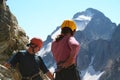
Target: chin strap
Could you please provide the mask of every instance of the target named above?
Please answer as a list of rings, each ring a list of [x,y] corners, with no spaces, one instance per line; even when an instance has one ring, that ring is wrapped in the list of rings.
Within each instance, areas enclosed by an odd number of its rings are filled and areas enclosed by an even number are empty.
[[[32,48],[32,52],[35,53],[34,48]]]
[[[32,52],[35,53],[34,48],[38,47],[32,43],[28,43],[30,44],[27,44],[27,46],[32,48]]]

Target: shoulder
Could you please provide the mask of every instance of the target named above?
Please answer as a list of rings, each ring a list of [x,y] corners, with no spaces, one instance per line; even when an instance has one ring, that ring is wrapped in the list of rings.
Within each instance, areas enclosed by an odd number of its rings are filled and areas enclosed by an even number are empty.
[[[22,50],[18,51],[16,55],[21,56],[19,55],[24,55],[28,52],[25,50]]]
[[[35,55],[35,59],[39,61],[43,61],[42,60],[41,56]]]
[[[79,42],[75,39],[76,38],[72,36],[68,39],[70,40],[68,41],[70,44],[74,44],[79,45]]]

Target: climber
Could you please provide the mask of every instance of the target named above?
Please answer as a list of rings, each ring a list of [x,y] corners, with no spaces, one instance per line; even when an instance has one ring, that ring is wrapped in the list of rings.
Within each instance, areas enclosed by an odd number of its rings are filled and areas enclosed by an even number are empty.
[[[72,20],[66,20],[62,23],[61,28],[61,34],[57,36],[56,40],[52,42],[51,50],[54,58],[56,62],[57,66],[57,68],[55,72],[56,73],[55,80],[80,80],[79,72],[78,71],[76,67],[76,58],[78,54],[80,47],[80,45],[77,40],[73,37],[75,32],[76,32],[76,25],[74,21]]]
[[[41,57],[36,55],[35,55],[41,48],[43,44],[42,40],[38,38],[32,38],[30,42],[27,46],[28,46],[28,49],[27,50],[18,52],[12,56],[13,57],[9,59],[8,62],[7,62],[3,65],[6,66],[8,69],[12,67],[14,68],[18,62],[19,68],[19,70],[22,77],[22,80],[43,80],[39,74],[39,72],[40,68],[43,72],[44,73],[52,80],[53,80],[53,76],[51,72],[48,70]]]

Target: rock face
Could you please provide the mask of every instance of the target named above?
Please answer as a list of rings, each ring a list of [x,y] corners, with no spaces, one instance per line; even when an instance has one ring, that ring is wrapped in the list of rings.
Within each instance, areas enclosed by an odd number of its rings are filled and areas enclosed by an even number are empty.
[[[0,0],[4,2],[2,3],[0,3],[0,55],[5,54],[10,54],[15,50],[23,49],[27,48],[24,46],[26,45],[28,41],[28,37],[26,35],[25,31],[20,27],[19,27],[16,17],[10,12],[9,7],[5,4],[5,0]],[[0,58],[1,60],[1,56]]]
[[[7,0],[0,0],[0,64],[3,64],[9,57],[14,51],[19,51],[17,50],[25,49],[26,47],[27,42],[28,44],[28,38],[24,30],[20,27],[19,26],[16,18],[10,11],[9,7],[7,6],[5,1]],[[6,68],[1,65],[0,66],[0,80],[2,79],[3,80],[14,80],[12,77],[14,76],[10,73],[13,73],[5,69]],[[15,80],[19,80],[20,79],[15,79]]]
[[[0,79],[5,80],[14,80],[12,76],[11,71],[6,69],[4,66],[0,65]]]
[[[9,70],[5,68],[2,64],[11,56],[14,51],[16,51],[26,49],[26,45],[28,42],[28,37],[25,32],[21,27],[19,27],[16,17],[12,14],[8,6],[6,5],[5,0],[0,0],[0,80],[21,80],[21,77],[17,68],[16,66],[16,69],[9,69]],[[48,80],[48,79],[41,71],[40,74],[44,80]]]
[[[120,80],[120,34],[119,36],[120,32],[120,23],[113,34],[112,38],[110,42],[110,48],[109,49],[111,53],[110,55],[111,55],[112,62],[111,66],[108,66],[110,67],[106,69],[106,73],[102,75],[102,76],[100,80]]]
[[[120,80],[120,57],[116,58],[112,63],[111,67],[108,68],[110,69],[107,69],[105,73],[101,76],[100,80]]]
[[[105,73],[101,76],[100,80],[120,80],[120,76],[119,78],[120,72],[120,58],[119,60],[120,54],[120,23],[118,26],[114,23],[112,23],[110,19],[106,17],[100,12],[96,10],[90,8],[85,11],[86,12],[77,13],[73,18],[76,22],[76,18],[77,18],[77,22],[76,23],[78,24],[83,22],[84,23],[86,22],[87,24],[84,29],[84,30],[77,32],[76,36],[75,36],[80,43],[81,45],[81,51],[79,52],[78,59],[78,67],[79,65],[81,70],[82,70],[86,69],[89,65],[93,57],[92,65],[96,72],[97,71],[105,71]],[[80,16],[84,16],[82,15],[92,18],[89,21],[89,22],[85,20],[84,21],[80,19]],[[83,35],[77,35],[81,33]],[[79,20],[78,18],[79,16]],[[86,37],[83,37],[84,36]]]
[[[78,56],[78,65],[81,70],[86,69],[89,65],[92,59],[93,59],[92,64],[92,65],[96,71],[100,71],[104,69],[104,68],[107,64],[109,60],[110,56],[111,58],[111,54],[110,45],[111,47],[110,41],[112,37],[112,35],[116,28],[117,27],[115,23],[112,23],[110,19],[106,17],[103,13],[97,10],[90,8],[86,9],[85,11],[76,13],[73,17],[73,21],[74,19],[76,23],[78,28],[80,29],[82,26],[82,30],[78,30],[76,34],[75,35],[76,39],[78,40],[81,45],[81,49]],[[81,24],[83,25],[80,25]]]

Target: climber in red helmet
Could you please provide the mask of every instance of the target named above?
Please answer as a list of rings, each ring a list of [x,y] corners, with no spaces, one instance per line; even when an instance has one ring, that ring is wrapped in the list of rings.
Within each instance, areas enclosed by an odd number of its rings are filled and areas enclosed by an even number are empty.
[[[40,68],[43,72],[45,74],[52,80],[53,80],[53,76],[49,70],[48,70],[41,57],[36,55],[35,55],[41,48],[43,44],[43,41],[41,39],[37,38],[33,38],[29,41],[31,42],[27,45],[28,47],[28,49],[24,51],[20,51],[13,55],[11,59],[6,63],[4,64],[7,68],[14,67],[15,67],[18,62],[19,66],[19,70],[21,74],[22,78],[21,80],[43,80],[39,74],[39,72]]]

